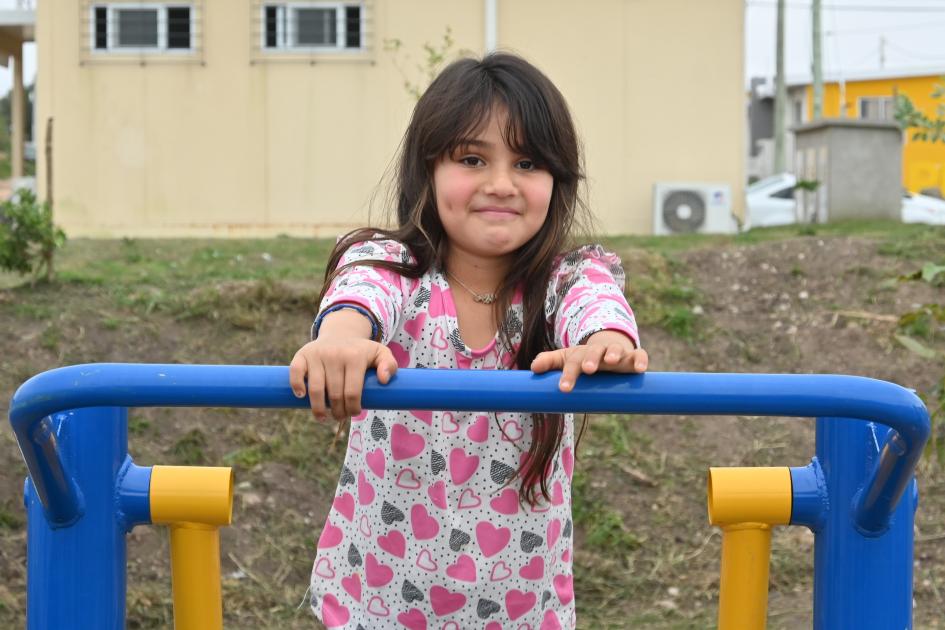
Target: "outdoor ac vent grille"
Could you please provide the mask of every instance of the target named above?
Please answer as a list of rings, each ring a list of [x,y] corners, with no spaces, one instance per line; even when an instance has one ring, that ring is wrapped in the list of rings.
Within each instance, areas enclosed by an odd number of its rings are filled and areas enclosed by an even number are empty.
[[[732,213],[730,187],[726,184],[698,183],[657,183],[654,187],[653,203],[654,219],[654,234],[661,235],[688,233],[734,233],[738,231],[738,224]]]

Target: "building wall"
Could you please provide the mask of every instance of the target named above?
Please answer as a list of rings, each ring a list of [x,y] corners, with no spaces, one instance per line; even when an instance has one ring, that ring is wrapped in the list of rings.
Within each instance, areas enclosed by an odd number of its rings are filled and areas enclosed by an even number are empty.
[[[376,214],[384,209],[384,190],[378,186],[394,155],[414,103],[402,84],[422,80],[416,68],[424,42],[438,43],[449,26],[458,49],[482,53],[485,14],[481,2],[465,0],[375,0],[367,2],[372,51],[360,58],[272,61],[254,52],[254,17],[260,9],[257,0],[202,0],[195,3],[203,33],[199,61],[186,63],[158,58],[98,61],[81,51],[82,22],[88,19],[89,2],[45,0],[37,5],[39,147],[45,142],[45,120],[54,118],[52,171],[57,219],[72,236],[199,236],[332,235],[367,222],[369,209]],[[653,185],[657,181],[719,181],[730,184],[740,214],[744,178],[743,3],[739,0],[694,3],[683,0],[598,0],[590,6],[557,0],[499,0],[498,46],[522,53],[549,74],[569,100],[585,144],[591,206],[608,233],[651,232]],[[384,39],[403,40],[399,54],[383,50]],[[40,163],[38,190],[44,191],[48,168]]]
[[[846,82],[844,87],[842,108],[840,84],[836,83],[824,83],[824,117],[859,117],[859,99],[863,97],[892,97],[898,93],[907,95],[918,109],[931,116],[935,115],[936,108],[941,101],[930,97],[936,84],[941,82],[941,78],[936,75],[913,77]],[[912,132],[907,132],[903,137],[902,176],[903,186],[912,191],[918,191],[928,188],[936,188],[945,194],[945,144],[912,140]],[[808,87],[808,95],[812,88]]]

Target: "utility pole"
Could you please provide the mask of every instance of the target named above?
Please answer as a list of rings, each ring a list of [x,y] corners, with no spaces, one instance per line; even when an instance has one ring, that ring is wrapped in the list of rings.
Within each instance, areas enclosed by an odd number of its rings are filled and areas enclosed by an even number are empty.
[[[776,85],[774,115],[774,173],[780,173],[785,171],[785,128],[784,121],[786,106],[786,91],[784,71],[784,44],[785,0],[778,0],[777,8],[776,63],[776,75],[775,79]]]
[[[812,109],[813,119],[817,120],[821,118],[823,114],[823,87],[822,64],[822,40],[821,17],[821,0],[813,0],[812,5],[812,62],[813,98]]]
[[[880,69],[884,69],[886,60],[886,37],[884,36],[880,36],[879,47],[879,63]]]

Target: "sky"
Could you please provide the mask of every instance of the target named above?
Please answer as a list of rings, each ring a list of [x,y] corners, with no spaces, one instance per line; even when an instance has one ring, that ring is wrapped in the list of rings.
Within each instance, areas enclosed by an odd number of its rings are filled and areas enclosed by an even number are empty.
[[[822,58],[824,73],[841,76],[873,70],[903,68],[940,68],[941,74],[945,74],[945,0],[822,0],[821,26],[823,31]],[[745,62],[746,80],[752,76],[773,77],[775,73],[776,4],[775,0],[746,0]],[[786,0],[785,25],[785,73],[787,77],[810,77],[812,38],[810,0]]]
[[[822,0],[823,64],[825,74],[844,74],[886,68],[940,68],[945,75],[945,0]],[[776,0],[745,0],[745,79],[755,76],[773,77],[775,70],[775,44]],[[785,63],[787,77],[810,76],[811,44],[810,0],[786,0],[786,18]],[[36,71],[36,46],[28,43],[24,52],[24,75],[28,84],[34,79]],[[0,94],[7,93],[13,77],[10,69],[0,67]],[[0,9],[15,9],[18,0],[0,0]],[[685,0],[690,3],[716,0]]]

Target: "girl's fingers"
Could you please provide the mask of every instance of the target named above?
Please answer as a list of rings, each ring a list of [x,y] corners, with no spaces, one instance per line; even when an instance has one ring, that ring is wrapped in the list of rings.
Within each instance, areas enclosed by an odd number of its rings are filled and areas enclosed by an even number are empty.
[[[575,352],[575,355],[582,355],[581,362],[581,370],[586,374],[592,374],[596,372],[607,348],[606,346],[586,346],[583,352]]]
[[[533,361],[531,367],[532,371],[536,373],[541,373],[555,369],[560,369],[564,364],[564,350],[556,350],[552,351],[545,351],[538,354]]]
[[[378,379],[381,384],[387,384],[396,372],[398,368],[398,365],[390,350],[385,346],[381,346],[375,359],[375,363]]]
[[[633,370],[638,373],[645,372],[648,366],[648,355],[646,351],[642,349],[636,349],[631,355],[633,362]]]
[[[356,415],[361,412],[361,395],[363,388],[363,383],[366,369],[364,365],[359,362],[348,362],[344,368],[343,406],[339,413],[334,413],[334,417],[340,420],[344,418]]]
[[[584,353],[574,350],[564,363],[562,367],[562,375],[559,381],[559,389],[563,392],[568,392],[572,390],[582,370],[582,360]]]
[[[324,367],[320,361],[316,359],[311,362],[308,366],[308,390],[311,408],[313,413],[317,419],[322,420],[326,417],[325,390],[325,376]]]
[[[296,353],[290,364],[289,384],[295,396],[299,398],[304,397],[306,393],[305,378],[307,371],[307,362],[304,356],[300,353]]]
[[[333,366],[326,366],[325,375],[325,387],[330,407],[330,414],[336,419],[342,419],[344,416],[344,392],[345,368],[336,361]]]
[[[603,362],[609,366],[618,365],[625,355],[624,348],[618,344],[611,344],[606,347],[606,351],[603,358]]]

